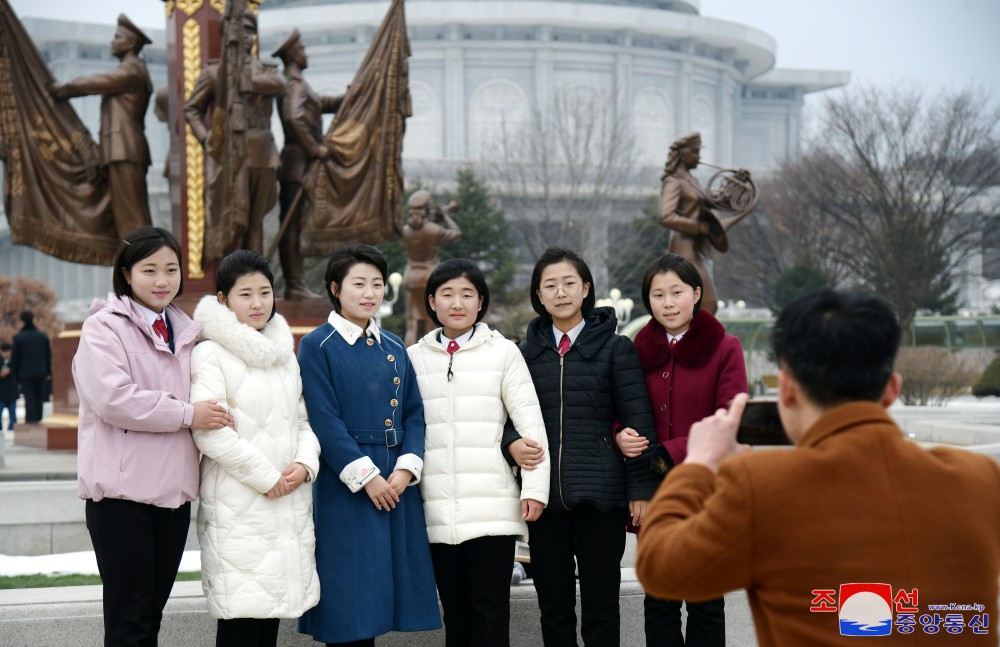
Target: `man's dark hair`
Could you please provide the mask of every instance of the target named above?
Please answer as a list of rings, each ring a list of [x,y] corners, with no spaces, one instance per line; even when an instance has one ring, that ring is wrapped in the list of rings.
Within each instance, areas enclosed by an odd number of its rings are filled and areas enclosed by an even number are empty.
[[[657,276],[672,271],[679,277],[681,281],[695,289],[700,289],[703,297],[704,290],[702,277],[697,269],[691,262],[676,254],[668,253],[655,260],[647,266],[642,281],[642,301],[648,313],[653,315],[649,296],[653,279]],[[697,315],[703,298],[699,297],[698,301],[694,303],[693,315]]]
[[[224,257],[220,262],[216,275],[216,292],[221,292],[226,298],[240,277],[259,273],[266,277],[273,290],[274,278],[268,262],[261,254],[250,250],[237,250]],[[274,300],[268,322],[276,315],[276,300]]]
[[[827,408],[852,401],[879,401],[892,374],[896,355],[901,341],[901,330],[896,316],[887,302],[871,294],[854,291],[825,289],[802,296],[786,305],[779,313],[772,335],[772,344],[776,360],[783,369],[788,370],[815,404]]]
[[[574,266],[580,276],[583,283],[589,284],[589,293],[584,299],[582,305],[582,314],[585,318],[592,312],[596,302],[596,293],[592,273],[586,262],[574,251],[552,246],[541,255],[533,269],[530,286],[530,299],[534,311],[541,316],[545,317],[549,316],[538,294],[541,284],[542,274],[547,267],[565,261]]]
[[[28,329],[30,328],[34,328],[34,314],[28,310],[23,310],[19,315],[20,321],[24,324],[24,328]]]
[[[0,351],[9,351],[12,349],[11,344],[10,344],[6,342],[2,342],[1,344],[0,342]]]
[[[470,281],[482,299],[482,305],[476,317],[476,323],[482,320],[488,309],[490,298],[489,290],[484,276],[478,266],[469,259],[450,259],[440,263],[432,272],[428,280],[425,292],[424,304],[429,317],[439,326],[443,325],[434,311],[430,308],[429,297],[433,295],[440,286],[455,278],[463,277]]]
[[[179,243],[172,233],[159,227],[146,226],[135,229],[125,236],[116,254],[113,273],[113,291],[118,297],[126,296],[132,299],[133,295],[131,287],[125,277],[125,273],[130,271],[135,264],[152,255],[164,247],[168,247],[174,251],[179,265],[182,261],[181,248]],[[181,277],[178,291],[175,297],[183,294],[183,271],[180,271]]]
[[[374,246],[362,244],[352,244],[334,252],[328,262],[324,278],[326,291],[337,313],[341,313],[341,304],[339,299],[332,291],[331,284],[335,283],[340,286],[350,269],[357,264],[368,264],[374,266],[380,271],[383,281],[387,280],[388,270],[387,261]]]

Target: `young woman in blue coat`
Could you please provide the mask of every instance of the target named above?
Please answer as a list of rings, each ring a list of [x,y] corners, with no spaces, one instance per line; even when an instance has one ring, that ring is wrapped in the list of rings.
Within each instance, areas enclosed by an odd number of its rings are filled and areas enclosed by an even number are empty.
[[[324,278],[334,309],[326,323],[301,339],[298,354],[308,417],[321,446],[320,472],[314,487],[314,516],[316,532],[316,562],[321,584],[321,602],[300,619],[299,630],[328,645],[374,647],[374,637],[392,631],[434,630],[441,625],[422,503],[417,485],[423,468],[424,430],[423,408],[414,373],[400,338],[377,327],[373,318],[383,301],[387,271],[386,261],[373,246],[352,245],[333,253]]]

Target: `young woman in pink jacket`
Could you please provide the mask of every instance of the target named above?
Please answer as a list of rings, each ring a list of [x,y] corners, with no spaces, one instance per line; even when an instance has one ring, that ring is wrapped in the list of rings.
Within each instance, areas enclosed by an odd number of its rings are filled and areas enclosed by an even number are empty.
[[[79,398],[78,484],[80,497],[86,500],[86,520],[103,582],[105,646],[156,645],[163,610],[179,567],[190,523],[190,503],[199,493],[199,457],[189,427],[219,428],[233,424],[225,409],[212,401],[188,402],[190,387],[190,356],[201,328],[171,302],[182,292],[180,243],[166,230],[147,226],[127,234],[117,253],[113,273],[113,292],[104,300],[96,299],[83,326],[78,351],[71,366]]]

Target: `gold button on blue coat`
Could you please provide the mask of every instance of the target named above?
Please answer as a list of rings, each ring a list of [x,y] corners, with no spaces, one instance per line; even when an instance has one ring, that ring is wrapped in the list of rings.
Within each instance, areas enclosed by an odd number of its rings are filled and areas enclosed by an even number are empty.
[[[391,354],[387,356],[387,360],[391,362],[395,360],[394,355],[391,355]]]
[[[390,419],[386,419],[385,422],[385,426],[387,427],[391,427],[392,425],[392,420]]]
[[[372,338],[368,338],[366,341],[367,345],[369,346],[373,346],[375,342],[374,341]]]
[[[400,379],[398,376],[393,378],[393,383],[397,385],[400,384]]]
[[[397,399],[393,399],[390,401],[390,405],[393,407],[394,407],[398,406],[398,401]]]

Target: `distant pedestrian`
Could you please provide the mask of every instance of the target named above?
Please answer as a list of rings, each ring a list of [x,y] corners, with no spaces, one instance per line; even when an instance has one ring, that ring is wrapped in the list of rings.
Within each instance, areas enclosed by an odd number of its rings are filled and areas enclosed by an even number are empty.
[[[18,385],[10,367],[11,353],[11,345],[7,343],[0,343],[0,430],[2,430],[2,414],[5,408],[8,412],[9,420],[7,429],[13,431],[17,420],[16,415],[16,402],[19,396]]]
[[[38,423],[42,417],[42,404],[48,399],[49,385],[51,378],[51,348],[48,336],[34,325],[34,314],[28,310],[20,313],[23,328],[13,338],[11,358],[11,371],[19,384],[25,399],[25,423]]]

